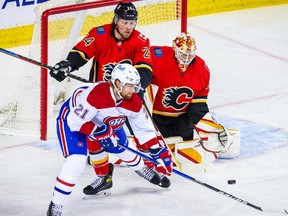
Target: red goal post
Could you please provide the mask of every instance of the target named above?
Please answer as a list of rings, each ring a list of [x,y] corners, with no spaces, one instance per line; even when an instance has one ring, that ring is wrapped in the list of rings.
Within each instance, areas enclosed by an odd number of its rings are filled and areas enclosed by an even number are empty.
[[[111,23],[115,6],[121,1],[117,0],[100,0],[96,1],[86,0],[51,0],[39,5],[36,9],[36,18],[32,40],[28,57],[35,60],[51,66],[64,59],[73,46],[92,28],[96,26],[100,26],[107,23]],[[48,135],[50,134],[48,125],[54,124],[53,131],[51,134],[55,134],[55,118],[52,113],[57,114],[60,106],[69,96],[69,89],[75,89],[77,85],[84,85],[73,80],[64,81],[60,83],[49,76],[47,69],[27,64],[22,76],[21,82],[18,89],[14,94],[13,101],[8,101],[4,111],[0,109],[0,130],[7,134],[34,134],[42,140],[46,140]],[[136,29],[150,39],[151,45],[166,45],[171,46],[173,39],[182,31],[187,31],[187,0],[131,0],[137,9],[139,17]],[[89,62],[74,74],[87,79],[90,65]],[[128,2],[124,0],[121,2]]]

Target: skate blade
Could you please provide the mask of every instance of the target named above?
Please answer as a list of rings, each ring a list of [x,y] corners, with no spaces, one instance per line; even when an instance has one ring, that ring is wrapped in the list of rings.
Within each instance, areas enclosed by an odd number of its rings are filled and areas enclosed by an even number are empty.
[[[91,200],[100,199],[108,196],[111,195],[111,191],[108,189],[106,190],[100,191],[100,192],[94,195],[85,195],[83,198],[83,200]]]

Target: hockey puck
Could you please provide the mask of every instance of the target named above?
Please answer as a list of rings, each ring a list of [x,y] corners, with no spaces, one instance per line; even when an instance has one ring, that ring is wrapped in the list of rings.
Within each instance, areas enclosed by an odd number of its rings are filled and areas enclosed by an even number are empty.
[[[236,180],[232,179],[230,179],[229,181],[228,179],[228,184],[236,184]]]

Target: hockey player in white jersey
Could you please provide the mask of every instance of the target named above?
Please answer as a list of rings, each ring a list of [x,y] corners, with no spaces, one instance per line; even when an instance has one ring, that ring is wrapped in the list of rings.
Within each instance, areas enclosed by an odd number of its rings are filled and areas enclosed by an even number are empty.
[[[118,64],[112,72],[110,81],[93,83],[89,86],[78,88],[68,100],[62,105],[57,121],[57,133],[63,155],[65,159],[56,180],[52,198],[47,212],[47,216],[61,216],[63,206],[67,201],[75,185],[78,178],[83,171],[86,165],[88,149],[91,154],[92,165],[97,167],[99,177],[92,184],[83,189],[84,194],[95,194],[102,190],[112,187],[112,179],[113,165],[108,163],[108,152],[114,153],[139,175],[153,184],[163,187],[169,187],[170,183],[164,182],[157,172],[144,165],[143,159],[139,156],[116,145],[118,144],[126,145],[135,150],[137,150],[134,144],[127,139],[123,126],[127,117],[135,134],[139,143],[149,149],[151,157],[156,160],[161,159],[169,175],[172,171],[171,162],[171,156],[168,149],[158,143],[153,125],[149,119],[140,97],[136,94],[140,88],[140,77],[136,69],[132,66],[128,64]]]

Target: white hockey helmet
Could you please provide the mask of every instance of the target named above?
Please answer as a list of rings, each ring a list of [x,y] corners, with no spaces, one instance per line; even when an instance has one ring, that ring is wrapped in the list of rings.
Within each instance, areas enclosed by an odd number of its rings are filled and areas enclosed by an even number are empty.
[[[182,72],[185,72],[186,71],[188,66],[192,61],[195,57],[196,47],[196,43],[194,38],[188,33],[186,33],[182,32],[181,34],[176,37],[173,41],[173,48],[175,55],[176,60],[177,58],[179,68],[180,68]]]
[[[116,65],[111,74],[111,81],[115,88],[115,81],[118,79],[121,83],[121,89],[119,90],[119,94],[122,92],[122,88],[126,85],[124,84],[134,84],[135,86],[135,92],[137,93],[140,91],[141,87],[140,80],[140,76],[137,70],[131,65],[127,63],[122,63]]]

